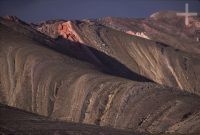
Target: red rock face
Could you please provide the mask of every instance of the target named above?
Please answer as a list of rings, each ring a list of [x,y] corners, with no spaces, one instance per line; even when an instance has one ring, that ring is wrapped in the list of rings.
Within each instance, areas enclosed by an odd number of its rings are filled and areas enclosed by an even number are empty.
[[[68,22],[64,22],[64,23],[58,25],[58,34],[62,36],[62,37],[74,42],[80,42],[81,44],[82,41],[78,35],[74,30],[72,26],[72,24],[69,20]]]

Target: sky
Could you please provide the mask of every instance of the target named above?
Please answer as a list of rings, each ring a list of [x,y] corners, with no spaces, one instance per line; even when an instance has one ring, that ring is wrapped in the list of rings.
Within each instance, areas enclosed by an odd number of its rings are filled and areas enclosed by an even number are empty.
[[[200,13],[200,0],[0,0],[0,16],[11,15],[16,16],[25,21],[30,22],[40,22],[45,20],[58,19],[71,19],[69,20],[78,19],[93,19],[105,17],[109,16],[116,17],[142,18],[148,17],[153,13],[159,11],[163,11],[170,10],[184,12],[185,8],[185,3],[189,3],[189,8],[190,12],[196,12]]]

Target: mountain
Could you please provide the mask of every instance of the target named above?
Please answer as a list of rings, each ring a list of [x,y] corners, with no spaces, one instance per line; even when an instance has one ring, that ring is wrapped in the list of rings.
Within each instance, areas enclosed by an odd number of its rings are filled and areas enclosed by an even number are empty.
[[[176,19],[173,12],[162,13],[157,13],[146,19],[115,18],[109,17],[100,19],[82,20],[78,21],[58,20],[47,21],[39,24],[28,24],[15,17],[8,16],[0,19],[0,103],[4,104],[47,117],[55,122],[64,121],[79,123],[82,128],[81,123],[117,128],[126,131],[153,133],[182,133],[180,134],[200,133],[200,92],[199,88],[200,72],[199,42],[197,42],[189,31],[192,31],[196,26],[185,27],[183,18]],[[2,124],[6,124],[10,129],[16,130],[15,126],[9,126],[8,122],[4,120]],[[8,117],[3,113],[0,118]],[[22,117],[28,120],[25,113]],[[169,17],[174,21],[168,22]],[[200,18],[193,18],[194,22]],[[177,28],[178,23],[182,28]],[[27,122],[31,125],[35,124]],[[10,114],[15,113],[11,111]]]
[[[150,18],[137,20],[135,19],[107,18],[100,19],[96,21],[94,20],[72,21],[64,21],[48,22],[35,26],[39,31],[54,38],[61,36],[68,39],[85,45],[93,48],[115,59],[124,65],[130,70],[153,81],[162,85],[166,85],[171,87],[175,87],[200,95],[199,75],[200,75],[199,69],[200,63],[199,55],[200,43],[196,42],[195,31],[196,27],[194,24],[199,18],[193,20],[190,28],[184,27],[184,20],[181,18],[175,19],[176,14],[174,12],[154,13]],[[107,67],[115,71],[118,66],[113,64],[106,60],[100,55],[95,56]],[[178,24],[181,27],[177,27]]]

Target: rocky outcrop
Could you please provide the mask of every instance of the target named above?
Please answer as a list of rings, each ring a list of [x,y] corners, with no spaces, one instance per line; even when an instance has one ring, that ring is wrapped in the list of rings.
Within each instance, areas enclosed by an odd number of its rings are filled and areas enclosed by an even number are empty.
[[[136,32],[130,31],[126,31],[126,33],[131,35],[141,37],[146,39],[150,39],[146,34],[145,32]]]
[[[32,27],[33,27],[42,33],[44,33],[52,38],[57,38],[59,35],[58,30],[58,26],[62,23],[64,22],[61,20],[59,21],[50,21],[44,22],[37,24],[33,24]]]
[[[51,37],[57,39],[55,38],[59,38],[61,37],[67,40],[69,40],[73,42],[83,43],[82,39],[79,36],[74,29],[74,27],[75,27],[73,22],[71,21],[66,21],[60,20],[56,21],[56,20],[54,21],[49,21],[38,24],[33,24],[33,27],[39,31]]]
[[[73,28],[72,24],[73,26],[72,22],[68,21],[69,22],[65,22],[61,24],[59,24],[58,29],[58,34],[64,38],[74,42],[84,43],[83,42],[79,36]]]

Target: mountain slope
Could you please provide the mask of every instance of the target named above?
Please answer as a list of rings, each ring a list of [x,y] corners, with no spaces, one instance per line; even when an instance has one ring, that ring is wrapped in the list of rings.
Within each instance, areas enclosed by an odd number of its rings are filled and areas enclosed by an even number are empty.
[[[141,135],[138,133],[134,133],[130,131],[125,131],[109,128],[90,125],[83,124],[79,124],[60,121],[54,121],[45,117],[34,114],[14,108],[10,107],[0,104],[0,134],[18,134],[23,135],[21,134],[38,135],[65,135],[63,134],[72,135],[108,135],[112,134],[113,135]]]
[[[182,50],[188,52],[194,53],[198,53],[199,55],[200,46],[199,48],[200,43],[195,41],[197,41],[196,36],[197,36],[195,31],[200,29],[198,25],[196,24],[200,22],[200,20],[199,16],[195,17],[190,17],[189,26],[185,26],[185,19],[186,18],[177,16],[175,11],[161,11],[151,15],[149,18],[142,19],[110,18],[111,17],[103,18],[98,20],[99,23],[117,30],[125,32],[142,32],[152,40],[159,42],[164,43],[176,49]]]
[[[115,59],[127,67],[130,71],[138,74],[148,79],[160,84],[172,87],[177,87],[183,90],[199,95],[200,91],[199,79],[200,73],[199,71],[200,65],[199,43],[195,41],[193,33],[195,26],[192,25],[190,28],[184,28],[184,22],[181,18],[175,19],[175,12],[170,12],[168,13],[158,13],[147,19],[130,19],[108,18],[97,20],[69,21],[63,21],[47,22],[36,26],[36,29],[56,39],[58,38],[58,42],[62,44],[67,44],[61,41],[59,37],[83,44],[99,51]],[[120,69],[117,69],[118,65],[113,64],[104,57],[94,52],[93,53],[103,66],[113,71],[117,70],[121,73]],[[170,22],[165,21],[169,18],[174,21]],[[80,49],[81,52],[87,52],[83,49]],[[180,24],[181,28],[175,27]],[[166,15],[168,18],[161,17]],[[128,76],[127,72],[124,76]],[[129,76],[129,79],[134,79]]]
[[[67,39],[52,39],[36,31],[29,26],[18,22],[1,19],[0,28],[0,80],[0,101],[5,104],[38,114],[43,115],[55,120],[64,120],[72,122],[92,124],[103,126],[109,126],[122,129],[129,129],[135,131],[155,133],[166,133],[164,132],[189,134],[190,133],[199,133],[200,125],[200,101],[199,96],[185,92],[175,88],[163,86],[154,83],[132,71],[135,76],[131,79],[127,79],[129,71],[124,65],[129,65],[119,61],[126,58],[118,59],[123,57],[122,49],[116,49],[120,52],[109,53],[103,52],[98,48],[96,49],[79,42],[64,41]],[[108,28],[109,32],[107,34],[112,34],[113,44],[119,42],[123,35],[123,41],[126,41],[128,48],[132,45],[132,51],[138,48],[148,50],[146,44],[151,43],[148,47],[159,48],[154,42],[131,36]],[[116,68],[111,65],[106,65],[109,63],[115,63],[120,66]],[[129,46],[128,40],[138,42],[139,46],[131,42]],[[73,51],[78,48],[85,53]],[[81,53],[84,58],[74,56]],[[137,53],[138,61],[141,58],[140,53]],[[89,56],[94,60],[86,61]],[[152,52],[145,51],[144,56]],[[84,30],[87,25],[80,27]],[[187,55],[187,53],[182,52],[179,54]],[[102,27],[102,31],[107,28]],[[97,64],[102,64],[103,68]],[[142,70],[139,66],[137,70]],[[120,48],[120,44],[119,45],[115,48]],[[70,48],[73,44],[75,47]],[[173,51],[170,47],[169,51]],[[91,32],[89,28],[86,29]],[[105,63],[107,59],[110,60]]]

